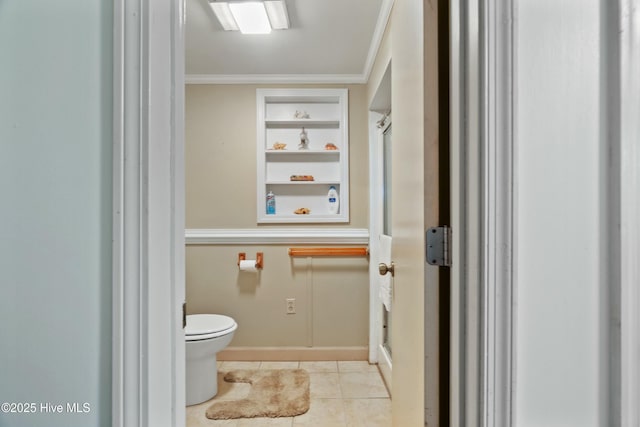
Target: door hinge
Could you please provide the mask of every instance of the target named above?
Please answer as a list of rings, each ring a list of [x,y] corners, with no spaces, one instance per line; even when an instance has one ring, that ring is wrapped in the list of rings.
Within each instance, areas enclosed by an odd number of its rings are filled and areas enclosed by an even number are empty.
[[[182,328],[185,329],[186,327],[187,322],[186,307],[186,302],[183,302],[182,309]]]
[[[451,228],[447,226],[430,227],[426,232],[426,260],[430,265],[447,266],[451,266]]]

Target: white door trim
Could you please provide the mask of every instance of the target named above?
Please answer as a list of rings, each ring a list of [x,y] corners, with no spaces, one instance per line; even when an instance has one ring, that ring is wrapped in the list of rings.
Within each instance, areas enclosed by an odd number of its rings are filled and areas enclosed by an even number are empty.
[[[112,425],[118,427],[185,426],[184,391],[184,341],[181,325],[184,294],[184,162],[183,154],[184,96],[183,0],[119,0],[114,3],[114,98],[113,202],[113,280]]]
[[[483,298],[488,294],[485,287],[486,255],[491,248],[482,249],[490,232],[487,228],[486,217],[489,178],[484,153],[480,150],[486,142],[482,133],[482,120],[486,119],[485,103],[486,79],[481,24],[481,2],[477,0],[460,0],[451,2],[450,17],[451,36],[450,41],[451,62],[450,75],[451,203],[452,246],[451,297],[450,424],[455,427],[472,426],[484,426],[483,416],[490,403],[483,401],[487,389],[483,351],[485,351]]]
[[[516,389],[513,385],[515,337],[513,333],[516,323],[514,304],[517,287],[515,271],[517,267],[516,236],[515,232],[518,215],[514,201],[517,197],[515,179],[517,142],[514,137],[516,94],[513,83],[516,75],[514,46],[515,30],[513,23],[513,2],[508,0],[483,3],[484,9],[481,14],[484,20],[481,25],[485,30],[480,36],[482,76],[480,97],[481,149],[481,174],[483,185],[481,196],[481,220],[483,248],[481,258],[483,263],[482,271],[481,324],[485,326],[482,347],[483,360],[481,364],[483,404],[481,414],[482,425],[506,427],[513,423],[513,405]]]
[[[640,0],[619,0],[618,13],[614,22],[616,33],[619,33],[619,41],[620,115],[620,124],[619,147],[617,153],[620,164],[620,245],[619,249],[620,261],[620,319],[621,323],[620,340],[620,386],[621,426],[640,426],[640,409],[637,404],[640,399],[640,270],[638,263],[640,256],[640,122],[640,82],[637,77],[640,73]]]

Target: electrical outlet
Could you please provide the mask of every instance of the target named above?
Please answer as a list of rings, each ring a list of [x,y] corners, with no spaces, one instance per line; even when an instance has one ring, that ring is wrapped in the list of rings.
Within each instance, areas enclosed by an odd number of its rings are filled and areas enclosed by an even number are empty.
[[[294,314],[296,313],[295,302],[295,298],[287,298],[286,301],[286,313],[289,314]]]

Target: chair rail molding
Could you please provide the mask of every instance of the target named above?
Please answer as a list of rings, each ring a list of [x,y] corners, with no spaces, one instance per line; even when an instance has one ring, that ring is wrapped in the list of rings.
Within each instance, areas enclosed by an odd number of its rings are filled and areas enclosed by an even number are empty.
[[[242,244],[264,245],[277,244],[351,244],[361,245],[368,243],[369,233],[368,229],[336,228],[276,228],[272,229],[186,229],[185,234],[186,245],[208,244],[209,245]]]

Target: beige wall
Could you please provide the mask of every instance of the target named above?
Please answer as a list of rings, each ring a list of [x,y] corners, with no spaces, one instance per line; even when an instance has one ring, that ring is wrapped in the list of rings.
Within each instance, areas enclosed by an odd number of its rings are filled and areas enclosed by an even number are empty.
[[[187,247],[187,305],[191,313],[217,313],[232,316],[239,324],[232,346],[320,346],[341,347],[364,346],[368,345],[368,260],[364,258],[292,258],[287,255],[287,245],[260,246],[198,246]],[[236,264],[238,252],[245,252],[252,259],[256,251],[263,251],[265,267],[259,273],[239,272]],[[296,298],[296,314],[286,314],[286,298]]]
[[[186,228],[257,228],[256,213],[256,88],[270,86],[244,85],[186,85]],[[349,88],[350,198],[351,220],[349,224],[331,224],[332,228],[343,227],[368,228],[368,144],[366,87],[362,85],[335,85],[334,88]],[[297,87],[328,87],[330,86],[313,86],[296,86]],[[261,229],[275,225],[260,225]],[[293,87],[282,85],[276,87]]]
[[[287,252],[289,244],[275,245],[188,245],[186,252],[186,287],[188,313],[219,313],[231,316],[240,324],[231,347],[363,347],[368,345],[368,287],[368,258],[290,258]],[[186,89],[186,227],[194,229],[241,229],[288,228],[290,225],[256,225],[256,88],[269,86],[243,85],[188,85]],[[365,85],[335,85],[349,88],[351,217],[349,224],[310,225],[314,228],[368,228],[368,160],[367,93]],[[259,273],[239,272],[237,264],[238,252],[246,252],[248,258],[254,258],[257,251],[264,252],[264,269]],[[285,298],[296,298],[296,314],[286,314]]]

